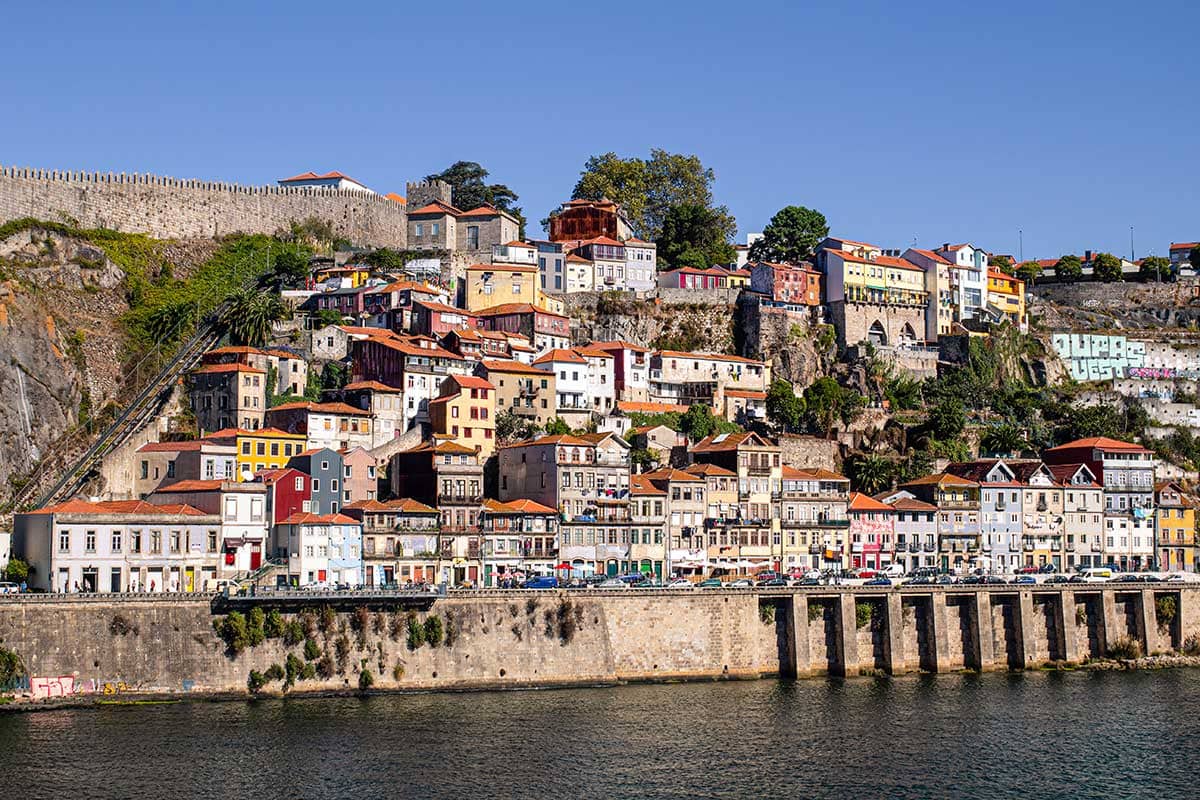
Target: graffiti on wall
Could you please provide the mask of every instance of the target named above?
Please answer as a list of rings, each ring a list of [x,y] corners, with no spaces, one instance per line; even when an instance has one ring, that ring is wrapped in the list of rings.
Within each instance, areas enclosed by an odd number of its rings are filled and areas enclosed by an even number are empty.
[[[74,676],[44,677],[31,677],[30,682],[30,691],[34,699],[45,699],[68,696],[76,692],[75,680]]]

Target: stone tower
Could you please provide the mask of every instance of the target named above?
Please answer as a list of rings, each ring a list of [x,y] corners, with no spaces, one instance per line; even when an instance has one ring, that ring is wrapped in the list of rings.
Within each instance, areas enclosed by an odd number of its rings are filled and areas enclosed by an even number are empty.
[[[407,182],[406,187],[406,209],[413,210],[421,208],[433,202],[437,201],[447,204],[451,204],[451,186],[443,180],[424,180],[416,182]]]

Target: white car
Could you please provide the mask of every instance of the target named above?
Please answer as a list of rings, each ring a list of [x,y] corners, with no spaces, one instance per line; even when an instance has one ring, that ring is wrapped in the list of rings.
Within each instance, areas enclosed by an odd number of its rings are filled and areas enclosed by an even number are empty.
[[[0,582],[0,594],[20,594],[20,587],[17,583],[9,582]]]
[[[613,579],[609,579],[597,584],[596,589],[628,589],[630,584],[615,578]]]
[[[668,583],[666,588],[671,589],[690,589],[694,587],[694,584],[689,580],[685,578],[677,578],[672,580]]]

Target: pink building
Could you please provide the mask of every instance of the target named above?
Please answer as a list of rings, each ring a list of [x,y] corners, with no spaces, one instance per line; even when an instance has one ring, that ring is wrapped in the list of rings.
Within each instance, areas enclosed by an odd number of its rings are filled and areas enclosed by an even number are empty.
[[[894,560],[894,529],[895,509],[867,495],[855,492],[850,494],[848,505],[850,548],[850,568],[865,567],[877,569]]]

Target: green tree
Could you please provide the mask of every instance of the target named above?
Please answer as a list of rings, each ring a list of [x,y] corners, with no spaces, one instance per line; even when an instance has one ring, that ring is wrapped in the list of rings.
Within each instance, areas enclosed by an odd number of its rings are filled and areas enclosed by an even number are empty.
[[[966,424],[966,414],[962,403],[957,400],[948,399],[937,404],[930,411],[927,426],[932,436],[938,440],[951,440],[960,436]]]
[[[716,219],[714,226],[722,232],[724,241],[731,238],[736,229],[736,222],[725,206],[715,206],[712,190],[715,174],[694,155],[673,154],[658,148],[651,150],[650,159],[623,158],[612,152],[589,158],[572,193],[573,198],[595,200],[607,198],[618,203],[638,236],[657,242],[663,233],[666,217],[672,207],[688,204],[698,205],[712,211]]]
[[[1092,262],[1093,275],[1096,280],[1107,282],[1118,282],[1123,280],[1123,274],[1120,260],[1114,255],[1107,253],[1101,253],[1094,256]]]
[[[1080,408],[1070,408],[1063,420],[1063,424],[1058,437],[1061,443],[1082,438],[1099,436],[1119,439],[1122,435],[1122,412],[1111,406],[1088,406]]]
[[[990,261],[990,265],[1002,272],[1009,275],[1013,275],[1015,268],[1012,260],[1006,256],[1001,255],[995,257]]]
[[[1067,255],[1062,257],[1056,262],[1055,269],[1055,273],[1059,280],[1070,282],[1075,281],[1082,277],[1082,261],[1078,256],[1072,255]]]
[[[877,454],[859,454],[847,460],[848,476],[856,490],[871,495],[884,491],[890,487],[895,471],[895,466],[891,460]]]
[[[835,423],[839,420],[848,425],[859,416],[866,403],[866,398],[852,390],[841,387],[833,378],[827,376],[818,379],[804,390],[803,401],[808,427],[814,432],[830,437]]]
[[[684,266],[706,268],[715,264],[727,264],[735,262],[736,254],[727,239],[727,230],[724,217],[714,209],[695,203],[686,203],[670,207],[665,216],[662,233],[657,242],[658,257],[666,264],[673,267]]]
[[[303,254],[295,250],[285,250],[274,257],[273,273],[272,280],[278,287],[293,288],[303,287],[309,275],[308,260]]]
[[[520,236],[524,238],[524,230],[526,221],[521,208],[516,205],[519,196],[506,185],[496,183],[488,184],[485,179],[491,174],[477,162],[458,161],[439,173],[427,176],[425,180],[442,180],[451,186],[451,204],[463,210],[471,210],[485,204],[509,213],[520,221]]]
[[[818,211],[800,206],[787,206],[776,213],[764,230],[762,237],[754,243],[749,253],[751,260],[784,263],[799,263],[812,257],[818,243],[828,236],[829,227],[825,216]]]
[[[645,472],[655,470],[659,465],[661,460],[658,451],[646,448],[632,448],[630,452],[630,459],[633,466],[637,467],[639,472]]]
[[[991,428],[981,437],[980,444],[981,451],[994,456],[1009,457],[1020,454],[1026,445],[1024,432],[1018,425],[1006,424]]]
[[[363,256],[361,260],[365,264],[383,272],[401,272],[407,264],[408,258],[404,252],[399,251],[388,248],[379,248]]]
[[[16,583],[26,582],[29,576],[30,568],[27,562],[18,557],[10,557],[9,561],[3,574],[6,580]]]
[[[1026,284],[1032,284],[1042,273],[1042,266],[1036,261],[1026,261],[1016,268],[1014,273],[1016,277],[1026,282]]]
[[[698,403],[690,406],[680,419],[682,432],[694,441],[700,440],[717,432],[718,424],[711,407],[704,404]]]
[[[269,341],[274,323],[291,318],[292,310],[277,294],[250,288],[244,288],[233,293],[220,317],[220,322],[229,333],[232,339],[239,344],[261,347]]]
[[[349,381],[350,371],[348,366],[336,361],[332,361],[325,364],[321,374],[321,389],[328,391],[337,390],[343,388]]]
[[[565,420],[560,417],[556,417],[547,422],[544,432],[548,435],[561,435],[570,434],[571,430],[569,425]]]
[[[797,432],[803,424],[805,407],[804,400],[795,393],[794,386],[787,380],[776,378],[771,384],[767,393],[766,402],[766,411],[769,420],[780,429],[787,432]]]
[[[904,375],[898,375],[889,379],[884,386],[883,395],[888,401],[892,411],[905,410],[914,410],[920,407],[921,401],[921,387],[918,381]]]
[[[1147,281],[1166,280],[1171,277],[1171,265],[1169,259],[1158,256],[1151,256],[1144,259],[1141,263],[1139,273],[1141,279]]]
[[[495,434],[498,441],[502,443],[507,443],[529,439],[537,434],[538,427],[534,421],[528,418],[517,415],[509,408],[505,408],[498,413],[495,418]]]

